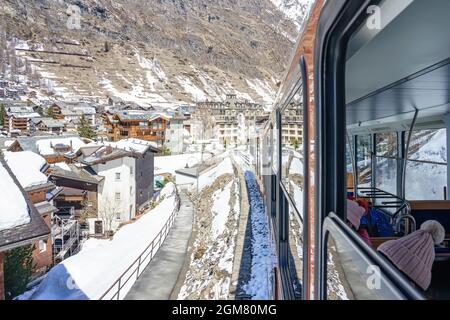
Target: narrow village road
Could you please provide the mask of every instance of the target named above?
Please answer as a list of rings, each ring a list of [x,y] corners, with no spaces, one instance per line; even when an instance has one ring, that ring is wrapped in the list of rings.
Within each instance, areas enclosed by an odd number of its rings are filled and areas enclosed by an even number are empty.
[[[191,236],[193,225],[194,206],[184,191],[180,190],[181,207],[175,222],[162,246],[140,277],[135,283],[124,300],[169,300],[172,292],[177,283],[179,275],[182,270],[187,253],[189,240]]]

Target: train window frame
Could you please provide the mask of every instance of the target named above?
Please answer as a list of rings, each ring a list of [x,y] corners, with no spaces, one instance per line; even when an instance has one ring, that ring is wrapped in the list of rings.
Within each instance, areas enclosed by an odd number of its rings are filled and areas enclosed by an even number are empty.
[[[366,269],[367,279],[366,285],[371,280],[371,276],[375,274],[379,276],[380,286],[368,290],[387,290],[391,295],[390,299],[405,299],[424,300],[423,295],[412,287],[409,281],[396,269],[391,267],[390,261],[378,254],[373,250],[368,250],[365,243],[356,233],[352,232],[342,220],[335,213],[331,213],[325,218],[323,227],[324,229],[322,242],[324,243],[325,250],[322,251],[322,258],[325,263],[325,279],[328,280],[328,270],[327,266],[328,258],[328,240],[331,235],[334,241],[337,239],[344,241],[350,246],[349,252],[355,252],[361,261],[371,268]],[[328,284],[325,280],[323,284],[325,286],[322,290],[322,300],[327,300],[328,294]]]
[[[361,254],[368,256],[382,263],[382,271],[395,276],[395,286],[411,299],[423,299],[423,295],[416,290],[400,272],[388,263],[383,263],[383,258],[372,249],[353,232],[344,222],[346,218],[346,161],[345,157],[346,139],[346,100],[345,87],[346,61],[348,44],[351,37],[367,19],[367,7],[380,4],[381,0],[365,0],[360,2],[353,1],[339,2],[326,2],[323,10],[319,19],[318,35],[316,40],[315,61],[315,91],[316,111],[315,115],[316,129],[316,163],[315,182],[317,186],[315,204],[315,219],[318,224],[318,230],[315,234],[315,268],[314,272],[315,286],[314,295],[316,299],[326,299],[327,290],[326,275],[326,251],[327,223],[331,220],[340,226],[342,232],[352,239],[352,244],[356,243]]]
[[[306,62],[303,56],[302,56],[298,64],[300,71],[300,81],[296,82],[288,94],[289,97],[280,109],[280,121],[279,125],[280,139],[279,165],[280,185],[284,194],[288,200],[290,206],[300,218],[302,223],[304,222],[305,209],[305,204],[307,200],[305,178],[308,174],[306,164],[306,151],[307,149],[305,141],[305,134],[307,137],[307,126],[303,125],[305,124],[304,116],[306,103],[307,105],[308,97],[307,88],[305,80],[306,70]],[[300,113],[303,117],[301,127],[302,125],[302,135],[303,169],[302,171],[303,179],[302,206],[300,213],[297,202],[289,192],[286,184],[283,163],[284,152],[283,141],[283,114],[291,105],[297,94],[301,96],[301,102],[299,103]]]

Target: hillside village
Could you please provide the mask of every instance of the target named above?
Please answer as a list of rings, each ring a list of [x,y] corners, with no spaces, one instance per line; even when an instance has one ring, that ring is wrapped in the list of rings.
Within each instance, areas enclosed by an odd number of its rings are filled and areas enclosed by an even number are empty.
[[[0,227],[1,264],[5,263],[6,252],[15,248],[31,248],[32,265],[31,284],[40,283],[55,267],[81,255],[96,240],[103,241],[116,238],[119,231],[145,217],[161,203],[160,191],[173,181],[179,186],[194,185],[200,174],[220,165],[231,149],[247,145],[249,140],[256,135],[269,115],[269,111],[263,105],[238,98],[235,94],[226,94],[222,100],[207,100],[196,103],[175,105],[170,108],[127,101],[117,96],[106,96],[102,99],[66,99],[36,92],[43,87],[34,87],[25,71],[22,76],[0,81],[0,143],[4,190],[11,190],[11,199],[22,205],[12,208],[7,203],[5,208],[12,216],[2,217]],[[206,191],[213,196],[220,185],[215,184]],[[217,289],[223,298],[230,292],[228,288]],[[15,298],[2,288],[1,293],[6,299]],[[203,293],[208,297],[214,293]],[[184,294],[190,295],[186,288]]]
[[[135,282],[122,283],[125,270],[133,270],[137,279],[156,254],[186,206],[191,208],[193,235],[198,238],[187,249],[185,278],[179,280],[177,294],[172,299],[226,298],[245,294],[244,290],[236,288],[236,271],[233,265],[233,256],[239,242],[235,229],[248,200],[241,197],[245,192],[245,179],[241,159],[248,151],[250,141],[256,137],[269,117],[279,78],[262,62],[269,59],[260,49],[268,43],[277,43],[271,55],[279,57],[292,46],[299,20],[282,12],[285,4],[268,2],[260,5],[269,7],[263,25],[271,30],[271,39],[252,40],[247,51],[260,55],[261,62],[258,70],[248,67],[248,52],[231,62],[224,56],[236,43],[254,39],[247,34],[255,8],[242,4],[245,14],[243,27],[227,10],[208,15],[207,24],[215,23],[222,30],[241,28],[238,37],[225,45],[210,44],[207,58],[192,51],[182,60],[178,51],[167,43],[153,43],[151,48],[132,38],[126,45],[111,32],[106,37],[96,29],[95,44],[73,31],[47,33],[41,26],[51,22],[55,27],[71,17],[69,13],[57,21],[42,14],[40,10],[58,12],[65,7],[60,4],[38,4],[28,7],[23,27],[34,31],[35,35],[25,34],[11,22],[24,13],[21,5],[7,1],[0,13],[0,130],[0,187],[3,191],[0,209],[0,299],[123,299]],[[122,15],[124,10],[120,5],[108,4],[108,10],[85,1],[79,1],[86,28],[92,28],[91,22],[114,31],[117,26],[109,24],[112,16]],[[204,28],[204,15],[193,5],[189,9],[193,16],[184,22],[192,35],[183,51],[202,46],[194,36]],[[293,107],[283,130],[290,140],[302,141],[302,131],[291,130],[302,122],[302,114]],[[13,281],[21,284],[12,286],[9,272],[19,264],[23,266],[24,277]],[[281,60],[277,58],[271,68],[282,71]],[[83,271],[87,269],[98,278],[89,278]],[[223,10],[211,4],[210,11]],[[172,4],[164,4],[171,14]],[[199,272],[204,264],[211,267]],[[271,24],[279,18],[280,26]],[[217,250],[206,250],[213,245]],[[213,269],[215,276],[207,275]]]

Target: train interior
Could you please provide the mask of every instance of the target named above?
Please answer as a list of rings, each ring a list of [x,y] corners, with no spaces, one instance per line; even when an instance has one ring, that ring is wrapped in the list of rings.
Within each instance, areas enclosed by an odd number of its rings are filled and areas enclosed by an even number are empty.
[[[450,202],[448,194],[450,185],[450,171],[448,157],[450,150],[450,38],[447,33],[450,28],[450,0],[412,0],[388,1],[380,2],[378,15],[372,16],[357,28],[348,41],[345,72],[347,141],[347,197],[348,201],[365,200],[359,203],[367,206],[365,215],[361,222],[366,228],[369,238],[369,245],[374,250],[387,241],[404,237],[418,229],[425,221],[436,220],[444,227],[446,235],[443,242],[435,245],[431,284],[425,290],[405,275],[415,289],[421,292],[426,299],[450,299]],[[336,297],[355,295],[365,296],[351,285],[353,276],[349,267],[344,270],[346,281],[336,282],[334,293]],[[339,274],[338,270],[329,270],[328,275]]]

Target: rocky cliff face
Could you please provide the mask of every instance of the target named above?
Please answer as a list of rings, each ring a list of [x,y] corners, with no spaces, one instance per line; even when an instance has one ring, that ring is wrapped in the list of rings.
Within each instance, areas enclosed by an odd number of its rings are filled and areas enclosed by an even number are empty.
[[[171,104],[181,101],[189,103],[198,100],[217,99],[226,93],[235,93],[242,98],[267,103],[273,99],[280,78],[287,63],[297,35],[298,29],[310,0],[145,0],[37,0],[32,2],[24,0],[3,0],[0,10],[0,26],[6,35],[10,46],[49,52],[18,51],[17,55],[29,61],[50,93],[66,97],[115,95],[123,99],[142,103]],[[76,53],[67,55],[55,54],[54,52]]]

